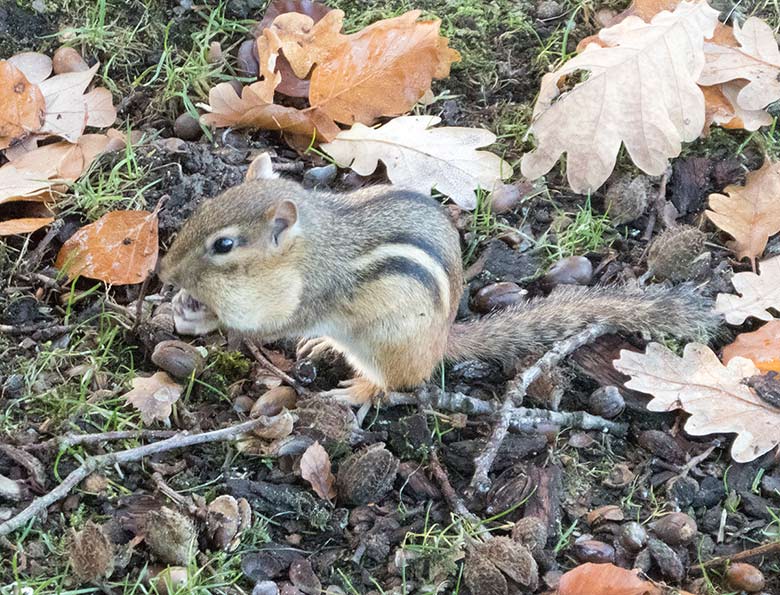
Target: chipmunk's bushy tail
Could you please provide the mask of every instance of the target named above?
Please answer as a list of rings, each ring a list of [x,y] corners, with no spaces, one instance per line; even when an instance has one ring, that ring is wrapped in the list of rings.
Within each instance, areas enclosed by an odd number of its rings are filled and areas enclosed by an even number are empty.
[[[524,303],[498,311],[473,321],[454,324],[449,335],[445,357],[452,362],[468,359],[507,360],[522,352],[542,351],[556,341],[568,338],[593,324],[605,324],[617,331],[649,333],[654,336],[668,335],[707,342],[717,328],[720,318],[713,313],[711,301],[697,293],[691,286],[685,285],[674,288],[654,286],[644,290],[634,286],[585,288],[569,286],[560,287],[547,298],[534,298]]]

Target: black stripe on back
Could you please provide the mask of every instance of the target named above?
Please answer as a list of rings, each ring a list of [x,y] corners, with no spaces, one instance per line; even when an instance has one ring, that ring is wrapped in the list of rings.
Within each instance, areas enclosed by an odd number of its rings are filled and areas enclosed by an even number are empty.
[[[381,238],[381,244],[405,244],[413,246],[423,251],[434,260],[439,263],[444,270],[449,274],[449,267],[439,247],[421,236],[403,232],[397,232]]]
[[[402,275],[413,279],[419,282],[430,294],[434,304],[439,304],[441,297],[438,285],[434,276],[423,266],[411,259],[400,256],[394,256],[383,259],[377,261],[370,266],[362,270],[358,273],[357,280],[358,284],[374,281],[386,275]]]

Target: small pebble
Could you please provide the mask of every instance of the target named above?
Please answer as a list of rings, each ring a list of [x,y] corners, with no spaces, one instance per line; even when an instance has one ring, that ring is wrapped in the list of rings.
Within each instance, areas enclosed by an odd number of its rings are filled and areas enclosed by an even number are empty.
[[[504,308],[508,306],[517,304],[525,300],[526,290],[522,289],[519,285],[509,282],[501,282],[485,286],[480,289],[475,296],[474,301],[474,306],[475,310],[481,313],[487,313],[493,310]]]
[[[61,46],[54,54],[52,60],[52,67],[54,74],[60,74],[76,72],[83,72],[89,70],[89,66],[78,51],[71,47]]]
[[[536,17],[541,20],[551,19],[560,16],[563,12],[563,7],[556,0],[543,0],[537,4],[536,11]]]
[[[664,576],[675,581],[679,581],[683,579],[685,575],[685,568],[678,554],[668,545],[662,541],[651,537],[648,540],[648,548],[653,559]]]
[[[555,263],[546,274],[545,279],[555,285],[586,285],[592,280],[593,268],[591,262],[586,258],[582,256],[571,256],[562,259]]]
[[[730,565],[726,573],[727,580],[734,589],[741,590],[751,593],[761,591],[765,585],[765,578],[762,572],[758,568],[746,563],[735,563]]]
[[[239,395],[233,402],[233,409],[238,413],[245,414],[249,412],[253,407],[254,403],[253,399],[245,395]]]
[[[279,590],[276,584],[272,581],[262,581],[255,584],[252,591],[252,595],[279,595]]]
[[[645,546],[647,539],[647,532],[643,526],[637,522],[631,521],[623,525],[620,529],[618,536],[619,543],[627,550],[631,552],[637,552]]]
[[[202,134],[202,130],[197,120],[193,116],[186,112],[178,116],[175,121],[173,127],[175,135],[179,138],[186,141],[194,141],[199,139]]]
[[[498,214],[506,213],[512,211],[519,203],[522,196],[522,191],[518,186],[510,184],[502,184],[493,191],[490,196],[491,209],[493,213]]]

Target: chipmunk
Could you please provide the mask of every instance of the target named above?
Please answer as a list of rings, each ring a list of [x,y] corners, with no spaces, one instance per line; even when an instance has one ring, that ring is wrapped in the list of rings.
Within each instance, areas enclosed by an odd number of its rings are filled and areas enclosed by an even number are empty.
[[[278,178],[266,153],[251,166],[246,182],[202,203],[182,228],[160,266],[160,278],[184,289],[177,297],[178,307],[208,328],[218,320],[225,327],[270,340],[294,336],[308,339],[299,351],[305,355],[332,349],[342,354],[358,375],[327,393],[357,405],[391,391],[413,388],[427,381],[440,361],[472,359],[505,360],[525,351],[538,350],[598,322],[623,331],[693,337],[705,336],[715,323],[703,298],[689,288],[560,287],[547,298],[535,298],[468,322],[454,322],[464,284],[459,235],[442,206],[432,198],[392,187],[374,186],[343,194],[306,189],[296,182]]]

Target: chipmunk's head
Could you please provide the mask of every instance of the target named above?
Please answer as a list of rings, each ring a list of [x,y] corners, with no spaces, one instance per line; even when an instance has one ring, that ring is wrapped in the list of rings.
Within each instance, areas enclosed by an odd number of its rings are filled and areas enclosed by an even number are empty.
[[[302,290],[300,268],[296,265],[302,251],[298,206],[296,198],[303,191],[297,183],[275,178],[267,158],[268,168],[256,167],[257,159],[251,167],[246,182],[202,203],[184,225],[160,265],[160,278],[182,288],[211,309],[225,326],[246,332],[271,333],[281,328],[297,308]]]

